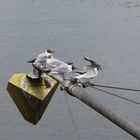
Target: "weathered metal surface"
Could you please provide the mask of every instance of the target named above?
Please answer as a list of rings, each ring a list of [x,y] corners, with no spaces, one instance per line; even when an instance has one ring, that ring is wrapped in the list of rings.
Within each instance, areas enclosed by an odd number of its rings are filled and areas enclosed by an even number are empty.
[[[56,80],[45,74],[43,75],[43,79],[39,80],[32,80],[26,77],[26,73],[22,73],[18,74],[14,74],[10,80],[9,80],[7,88],[8,91],[13,100],[21,113],[23,115],[24,119],[32,123],[32,124],[36,124],[39,121],[43,114],[51,99],[58,85],[58,83]],[[50,84],[49,88],[46,84],[44,83],[48,80]]]
[[[140,127],[128,120],[127,118],[123,117],[120,115],[116,113],[112,110],[108,108],[99,102],[98,101],[96,98],[84,90],[76,84],[74,85],[69,82],[65,82],[67,83],[63,83],[64,89],[71,95],[77,98],[83,102],[96,111],[105,117],[109,120],[111,121],[122,129],[124,130],[132,136],[138,139],[139,140],[140,140]]]

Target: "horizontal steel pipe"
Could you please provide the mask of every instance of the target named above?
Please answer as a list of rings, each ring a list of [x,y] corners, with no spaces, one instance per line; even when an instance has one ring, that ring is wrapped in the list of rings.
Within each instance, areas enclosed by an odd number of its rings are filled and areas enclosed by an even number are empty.
[[[131,122],[127,119],[126,118],[121,116],[110,109],[109,109],[102,104],[98,102],[98,101],[95,97],[91,95],[87,92],[77,85],[76,84],[74,85],[70,83],[68,84],[67,84],[65,88],[68,93],[73,96],[77,98],[83,102],[96,111],[111,121],[118,126],[124,130],[132,136],[138,139],[139,140],[140,140],[140,127],[136,126],[135,124]]]

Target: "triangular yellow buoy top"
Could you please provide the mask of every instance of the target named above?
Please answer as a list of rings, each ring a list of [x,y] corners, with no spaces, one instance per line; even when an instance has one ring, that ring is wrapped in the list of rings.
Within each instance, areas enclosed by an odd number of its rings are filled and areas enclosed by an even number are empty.
[[[14,74],[11,78],[8,83],[7,89],[9,93],[19,110],[23,116],[25,120],[29,121],[30,123],[35,124],[39,121],[43,114],[51,99],[54,94],[55,91],[58,86],[59,82],[54,79],[46,74],[43,74],[43,78],[39,80],[33,80],[28,78],[26,73],[20,73],[18,74]],[[47,82],[49,82],[49,86],[47,86]]]

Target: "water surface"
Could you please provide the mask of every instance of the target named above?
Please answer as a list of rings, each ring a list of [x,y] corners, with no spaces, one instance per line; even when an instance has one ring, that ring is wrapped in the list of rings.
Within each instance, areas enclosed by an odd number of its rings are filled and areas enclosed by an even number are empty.
[[[74,61],[75,65],[81,68],[87,62],[84,62],[83,56],[86,55],[91,57],[102,65],[103,69],[94,81],[95,83],[112,85],[133,88],[140,88],[140,54],[140,34],[139,30],[140,20],[140,0],[66,0],[12,0],[1,0],[0,3],[0,81],[0,137],[3,140],[52,140],[76,140],[78,139],[72,119],[71,114],[68,109],[68,104],[63,93],[58,88],[53,98],[39,123],[35,126],[25,121],[22,117],[6,90],[8,80],[15,73],[26,72],[31,71],[32,67],[27,62],[27,60],[35,57],[47,48],[52,48],[57,53],[54,55],[62,60]],[[68,99],[70,104],[80,139],[81,140],[135,140],[131,136],[91,109],[76,99],[68,95]],[[126,117],[140,126],[140,122],[139,118],[140,114],[140,107],[127,101],[113,97],[92,89],[87,89],[90,93],[94,95],[103,103],[110,108]],[[114,93],[140,102],[140,93],[128,92],[122,92],[115,90],[108,90]]]

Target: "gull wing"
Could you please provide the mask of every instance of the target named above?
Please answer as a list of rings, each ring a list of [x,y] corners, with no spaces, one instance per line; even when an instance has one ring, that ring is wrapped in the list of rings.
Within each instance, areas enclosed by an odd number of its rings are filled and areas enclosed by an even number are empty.
[[[53,73],[54,72],[58,72],[56,73],[62,74],[67,73],[68,70],[66,66],[64,65],[61,65],[57,66],[57,67],[52,69],[51,72]]]
[[[90,58],[86,56],[84,56],[84,59],[89,62],[93,65],[94,65],[98,64]]]

